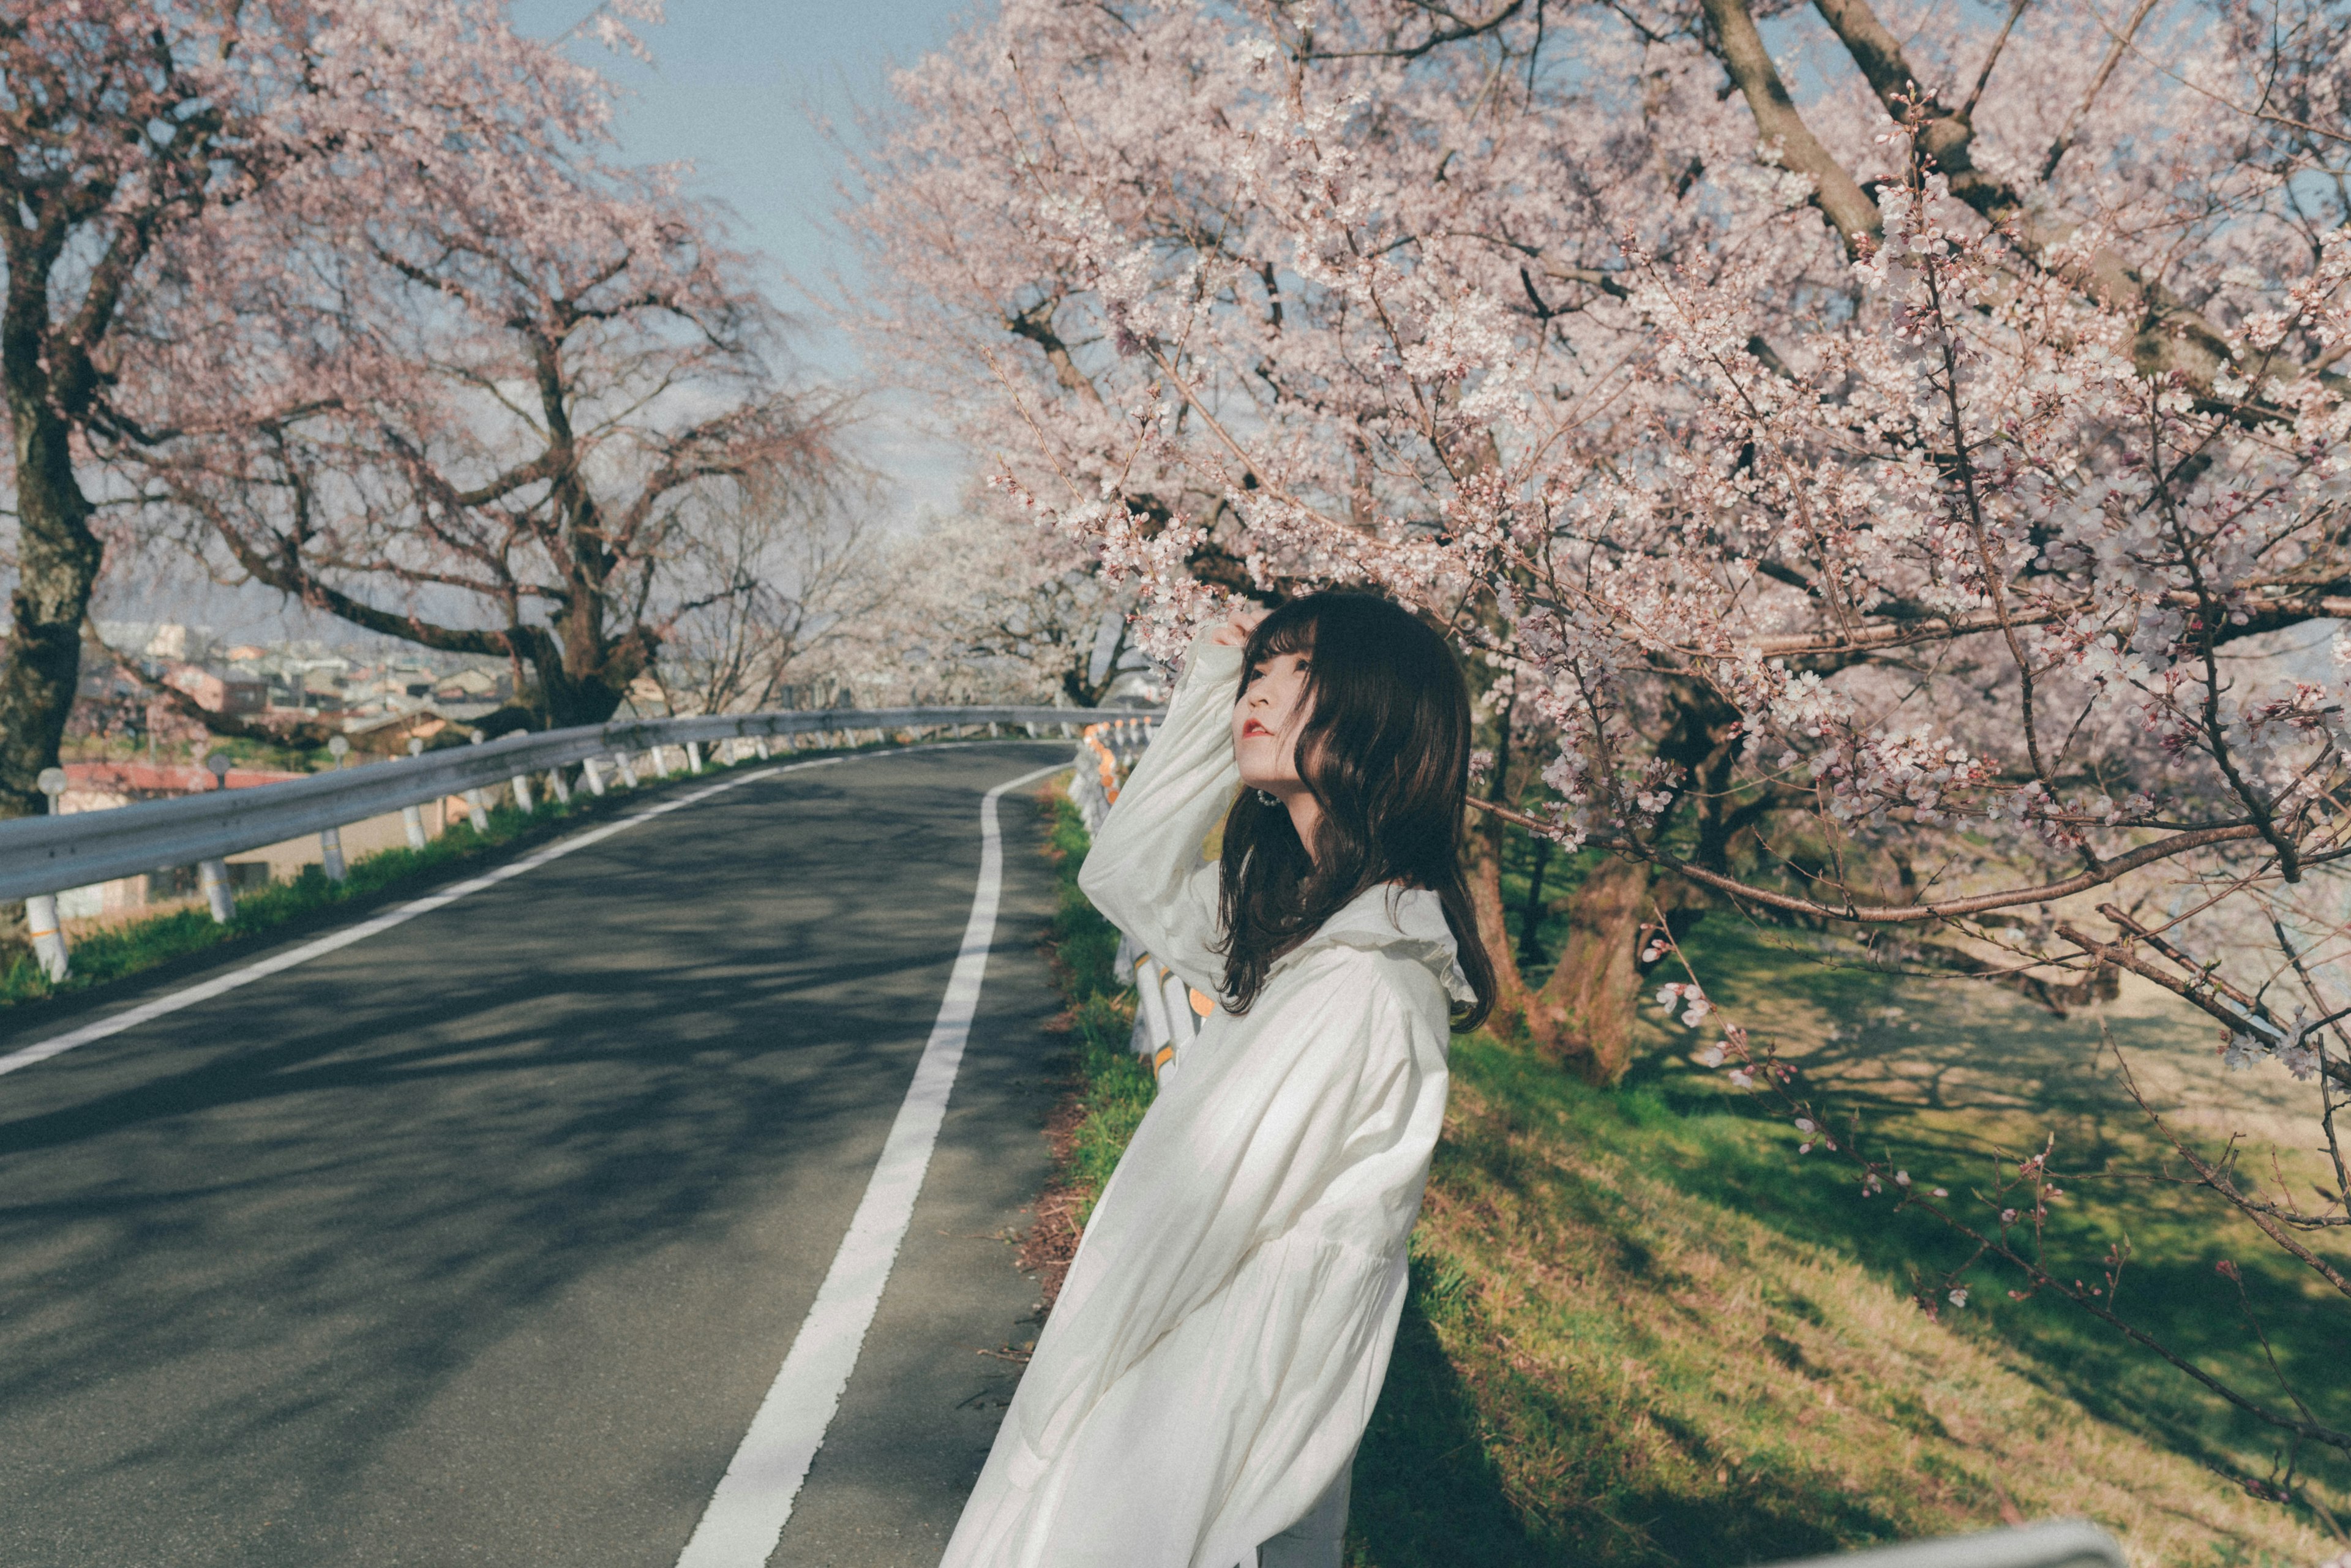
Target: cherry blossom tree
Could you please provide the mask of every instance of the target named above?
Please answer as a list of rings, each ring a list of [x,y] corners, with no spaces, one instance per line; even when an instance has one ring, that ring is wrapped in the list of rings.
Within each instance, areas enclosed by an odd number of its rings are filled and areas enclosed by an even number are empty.
[[[2339,609],[2340,382],[2332,373],[2346,257],[2322,173],[2332,142],[2240,113],[2231,87],[2181,79],[2146,53],[2222,42],[2208,20],[2107,47],[2089,16],[2039,13],[2002,33],[1929,19],[1904,53],[1862,7],[1834,11],[1859,79],[1800,114],[1743,10],[1447,13],[1408,3],[1332,13],[1170,5],[1081,15],[1015,5],[985,35],[910,72],[857,221],[899,287],[884,330],[965,396],[967,440],[1000,461],[1003,486],[1097,543],[1108,570],[1140,581],[1149,644],[1170,654],[1225,587],[1259,592],[1348,577],[1372,580],[1448,619],[1494,671],[1489,698],[1533,727],[1560,831],[1739,900],[1822,919],[1931,925],[2055,898],[2185,854],[2256,842],[2287,873],[2307,859],[2285,779],[2321,786],[2286,735],[2325,745],[2326,695],[2227,694],[2208,667],[2218,647]],[[2004,835],[1984,870],[2028,879],[1929,902],[1879,896],[1883,854],[1827,873],[1757,839],[1758,821],[1794,809],[1813,830],[1921,842],[1958,822]],[[2288,68],[2231,33],[2219,67],[2252,89]],[[2176,279],[2149,281],[2111,236],[2126,233]]]
[[[287,214],[397,203],[434,186],[496,189],[498,148],[589,144],[602,135],[611,99],[601,78],[553,46],[515,35],[500,8],[435,0],[263,0],[239,5],[37,0],[0,19],[0,174],[9,208],[0,225],[8,292],[0,323],[0,369],[13,434],[16,565],[6,657],[0,664],[0,815],[39,810],[35,774],[53,762],[75,690],[82,622],[107,549],[103,509],[131,493],[102,474],[109,461],[169,439],[219,384],[223,340],[194,329],[223,317],[226,299],[318,258],[287,240]],[[644,0],[622,0],[591,14],[582,26],[613,43],[630,43],[628,23],[658,16]],[[468,134],[499,126],[502,140]]]
[[[2216,1163],[2209,1186],[2340,1295],[2351,1286],[2301,1239],[2349,1224],[2332,1117],[2351,1080],[2346,931],[2333,887],[2348,840],[2345,662],[2290,664],[2281,640],[2350,612],[2351,405],[2335,366],[2351,344],[2344,5],[1947,8],[1830,0],[1759,21],[1750,4],[1176,1],[1078,8],[1010,0],[998,17],[897,78],[853,218],[890,292],[876,329],[952,405],[1007,497],[1096,549],[1111,580],[1134,584],[1142,643],[1167,659],[1231,591],[1270,597],[1334,580],[1373,582],[1451,628],[1477,671],[1490,739],[1479,899],[1489,949],[1507,956],[1495,850],[1506,821],[1607,858],[1583,889],[1566,956],[1541,993],[1504,964],[1504,1014],[1541,1049],[1603,1082],[1625,1071],[1640,974],[1677,951],[1677,913],[1706,904],[1964,956],[1971,968],[2064,986],[2129,969],[2214,1016],[2237,1059],[2305,1075],[2335,1184],[2326,1212],[2269,1212]],[[2342,1419],[2230,1388],[2292,1443],[2351,1448]],[[1715,1060],[1760,1085],[1777,1072],[1729,1050]]]
[[[838,654],[889,612],[896,580],[887,549],[879,541],[871,486],[851,486],[839,496],[796,495],[788,515],[737,511],[718,515],[700,535],[696,559],[702,572],[676,585],[695,607],[671,624],[652,675],[672,713],[752,712],[808,704],[806,695],[828,693],[839,681]]]
[[[985,497],[963,517],[937,519],[896,551],[898,590],[891,599],[893,620],[882,635],[913,660],[911,679],[948,700],[985,700],[1098,706],[1117,679],[1129,647],[1128,597],[1104,580],[1090,550],[1066,534],[988,506]]]
[[[1131,649],[1125,595],[1106,583],[1084,542],[994,507],[981,495],[966,509],[946,517],[926,516],[913,528],[888,538],[867,538],[868,549],[838,579],[819,634],[805,638],[795,676],[863,705],[1001,703],[1097,707],[1124,672]]]
[[[198,527],[191,543],[225,552],[236,570],[360,627],[451,652],[507,656],[529,696],[504,722],[561,727],[607,719],[676,623],[717,599],[759,596],[746,524],[776,531],[819,514],[843,471],[834,445],[844,403],[796,387],[778,368],[778,323],[711,214],[680,195],[668,171],[622,171],[571,147],[509,146],[492,183],[478,162],[394,174],[396,199],[353,206],[331,197],[291,216],[322,251],[318,267],[261,278],[186,337],[235,340],[241,382],[215,415],[190,410],[184,438],[150,467],[155,482]]]
[[[296,152],[268,115],[290,58],[306,51],[317,19],[305,7],[259,6],[241,15],[192,7],[169,15],[130,5],[47,5],[0,18],[0,172],[9,209],[0,222],[8,290],[0,329],[0,370],[14,442],[16,570],[5,662],[0,664],[0,815],[22,815],[43,809],[34,776],[53,764],[76,689],[82,620],[104,556],[78,448],[92,425],[108,423],[114,340],[125,298],[151,268],[156,250],[210,209],[269,177]]]

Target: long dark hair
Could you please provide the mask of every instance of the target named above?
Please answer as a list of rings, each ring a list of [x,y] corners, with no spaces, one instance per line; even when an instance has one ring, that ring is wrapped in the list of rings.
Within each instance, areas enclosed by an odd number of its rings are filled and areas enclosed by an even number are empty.
[[[1368,592],[1334,591],[1292,600],[1260,621],[1246,646],[1242,694],[1252,671],[1285,653],[1307,655],[1309,665],[1300,700],[1308,714],[1294,743],[1297,771],[1322,808],[1316,842],[1310,855],[1284,807],[1244,788],[1226,817],[1219,861],[1227,1007],[1237,1014],[1249,1009],[1274,963],[1310,937],[1337,910],[1369,889],[1393,882],[1437,893],[1477,1001],[1456,1023],[1468,1029],[1486,1018],[1496,992],[1493,967],[1479,938],[1460,862],[1470,745],[1470,708],[1462,673],[1445,637],[1405,610]]]

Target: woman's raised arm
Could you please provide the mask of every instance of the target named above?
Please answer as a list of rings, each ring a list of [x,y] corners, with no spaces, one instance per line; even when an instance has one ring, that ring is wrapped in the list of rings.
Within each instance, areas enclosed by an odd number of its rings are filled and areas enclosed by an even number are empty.
[[[1188,984],[1212,995],[1222,994],[1217,866],[1202,858],[1205,842],[1222,819],[1239,780],[1229,730],[1244,650],[1218,640],[1220,629],[1205,632],[1193,643],[1165,721],[1101,825],[1080,877],[1081,888],[1105,916]]]

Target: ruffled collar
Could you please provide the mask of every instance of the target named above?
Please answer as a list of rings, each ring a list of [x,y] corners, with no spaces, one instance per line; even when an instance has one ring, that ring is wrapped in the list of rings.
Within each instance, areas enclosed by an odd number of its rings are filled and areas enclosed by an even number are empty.
[[[1431,890],[1386,884],[1369,888],[1331,915],[1315,934],[1285,958],[1292,958],[1324,946],[1343,946],[1375,951],[1388,951],[1420,961],[1436,976],[1454,1000],[1466,1006],[1475,1002],[1475,993],[1458,960],[1458,945],[1447,924],[1440,897]]]

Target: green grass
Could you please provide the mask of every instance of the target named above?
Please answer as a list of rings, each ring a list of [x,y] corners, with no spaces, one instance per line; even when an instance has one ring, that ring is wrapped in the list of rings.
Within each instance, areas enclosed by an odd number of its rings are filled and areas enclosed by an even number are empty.
[[[2107,1335],[2049,1302],[1985,1303],[1931,1322],[1909,1298],[1920,1277],[1953,1262],[1949,1241],[1915,1215],[1894,1217],[1832,1165],[1795,1155],[1793,1134],[1679,1058],[1691,1038],[1656,1030],[1631,1083],[1596,1091],[1481,1033],[1455,1040],[1453,1097],[1413,1248],[1412,1283],[1385,1386],[1356,1464],[1349,1560],[1366,1568],[1449,1568],[1456,1564],[1727,1564],[1759,1562],[2066,1513],[2092,1516],[2121,1534],[2136,1563],[2307,1565],[2336,1551],[2287,1509],[2257,1501],[2204,1466],[2252,1453],[2227,1420]],[[1853,1090],[1870,1128],[1959,1192],[1994,1144],[2024,1135],[2037,1108],[2059,1107],[2064,1142],[2103,1160],[2142,1152],[2094,1071],[2079,1037],[1976,990],[1914,1033],[1900,1020],[1814,1051],[1807,1067]],[[1075,890],[1085,835],[1065,807],[1055,830],[1062,882],[1055,934],[1079,1037],[1079,1124],[1069,1164],[1096,1191],[1149,1101],[1149,1075],[1124,1047],[1132,1004],[1108,963],[1116,938]],[[2153,1188],[2111,1184],[2061,1215],[2059,1246],[2086,1251],[2126,1225],[2141,1254],[2126,1289],[2132,1308],[2223,1354],[2240,1350],[2210,1309],[2212,1237]],[[1902,988],[1719,923],[1691,945],[1712,993],[1792,1033],[1885,1007]],[[1972,1089],[1936,1054],[1987,1029],[2029,1071],[2011,1105]],[[2153,1051],[2175,1021],[2152,1014],[2116,1019],[2121,1034]],[[1922,1090],[1893,1064],[1922,1059],[1938,1071]],[[2314,1364],[2325,1347],[2311,1338],[2290,1352]]]
[[[1716,917],[1689,944],[1710,994],[1775,1031],[1831,1103],[1853,1108],[1868,1145],[1890,1153],[1923,1186],[1943,1185],[1958,1196],[1953,1207],[1986,1228],[1999,1202],[1980,1196],[2051,1135],[2066,1197],[2053,1206],[2044,1240],[2053,1272],[2097,1283],[2110,1248],[2128,1247],[2116,1310],[2169,1347],[2260,1398],[2285,1404],[2218,1262],[2233,1261],[2286,1377],[2339,1427],[2351,1420],[2338,1369],[2351,1310],[2229,1208],[2162,1176],[2176,1166],[2123,1087],[2104,1038],[2123,1046],[2142,1081],[2213,1150],[2220,1126],[2291,1129],[2293,1082],[2273,1068],[2222,1078],[2211,1063],[2210,1025],[2147,992],[2129,992],[2095,1015],[2060,1019],[2009,995],[1960,982],[1901,981],[1823,960],[1812,944]],[[1672,1129],[1644,1139],[1652,1167],[1688,1194],[1736,1205],[1791,1237],[1830,1249],[1905,1285],[1930,1286],[1970,1250],[1935,1220],[1861,1197],[1844,1166],[1793,1155],[1794,1134],[1686,1063],[1661,1026],[1627,1092],[1674,1112]],[[1985,1269],[1954,1329],[2027,1352],[2040,1375],[2089,1408],[2202,1460],[2259,1478],[2279,1449],[2270,1429],[2153,1360],[2109,1328],[2054,1296],[2011,1300],[2024,1281]],[[2327,1449],[2302,1456],[2338,1512],[2351,1498],[2351,1467]],[[2263,1155],[2243,1176],[2256,1189],[2276,1186]],[[2309,1151],[2283,1149],[2285,1170]]]
[[[1075,1124],[1058,1180],[1077,1191],[1076,1222],[1081,1226],[1152,1099],[1155,1083],[1150,1068],[1128,1048],[1134,1024],[1134,994],[1114,967],[1118,934],[1094,909],[1076,884],[1088,841],[1077,810],[1056,788],[1050,846],[1059,867],[1056,911],[1050,937],[1072,1028]]]

